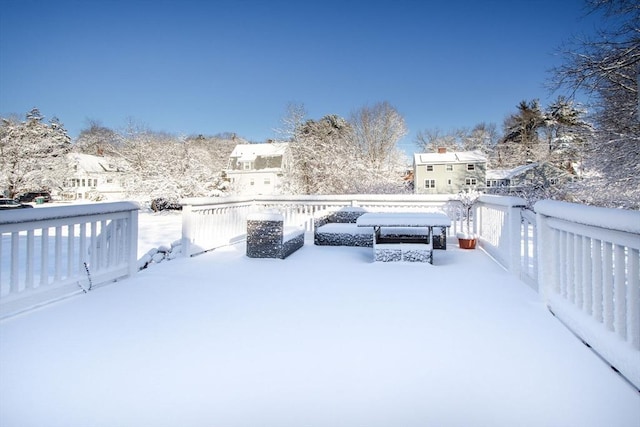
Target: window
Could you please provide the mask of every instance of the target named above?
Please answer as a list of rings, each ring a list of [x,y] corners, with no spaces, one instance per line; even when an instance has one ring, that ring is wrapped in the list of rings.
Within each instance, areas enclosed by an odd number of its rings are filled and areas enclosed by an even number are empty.
[[[427,171],[433,171],[433,165],[427,165],[426,168]]]
[[[270,185],[270,178],[264,178],[264,185]]]
[[[251,163],[249,162],[243,162],[243,169],[246,170],[250,170],[251,168]]]
[[[477,184],[477,179],[475,178],[466,178],[465,181],[465,185],[470,186],[476,186]]]
[[[425,180],[425,188],[435,188],[436,185],[435,184],[436,181],[434,180]]]
[[[255,181],[252,177],[250,180],[250,185],[252,185],[252,187],[255,183]]]
[[[447,164],[446,167],[446,171],[450,172],[453,171],[453,165],[451,164]]]
[[[467,170],[470,171],[474,171],[475,169],[475,164],[467,164]]]
[[[448,179],[448,183],[447,181],[448,185],[452,185],[452,180],[450,179]]]

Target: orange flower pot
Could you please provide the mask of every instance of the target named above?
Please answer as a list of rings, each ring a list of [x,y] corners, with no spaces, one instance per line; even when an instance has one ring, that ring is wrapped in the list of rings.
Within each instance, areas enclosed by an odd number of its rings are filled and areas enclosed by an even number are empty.
[[[459,242],[459,247],[462,249],[475,249],[476,245],[476,239],[475,239],[458,238]]]

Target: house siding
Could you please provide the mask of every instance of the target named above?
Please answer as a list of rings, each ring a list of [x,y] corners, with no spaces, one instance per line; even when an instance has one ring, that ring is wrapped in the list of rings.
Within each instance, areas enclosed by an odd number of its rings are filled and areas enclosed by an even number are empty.
[[[446,161],[448,162],[434,160],[421,163],[414,161],[414,192],[417,194],[454,194],[470,187],[484,187],[486,178],[486,160],[474,159],[467,159],[463,158],[457,162]],[[430,184],[434,183],[436,187],[426,186],[427,180]],[[473,170],[469,170],[468,165],[473,165]]]

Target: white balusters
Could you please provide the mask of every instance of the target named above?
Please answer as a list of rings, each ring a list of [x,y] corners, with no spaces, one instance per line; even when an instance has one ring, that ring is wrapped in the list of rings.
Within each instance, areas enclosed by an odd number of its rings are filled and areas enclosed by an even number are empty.
[[[640,270],[640,212],[580,206],[580,210],[573,204],[551,201],[543,201],[536,204],[540,243],[538,258],[541,264],[539,283],[546,302],[554,313],[597,352],[636,386],[640,388]],[[555,261],[546,252],[550,250],[548,245],[553,245]]]
[[[137,239],[137,205],[129,202],[118,202],[93,205],[50,207],[3,213],[0,224],[0,250],[3,257],[0,275],[0,318],[5,317],[38,305],[78,292],[88,280],[87,268],[94,285],[100,285],[131,274],[136,271]]]

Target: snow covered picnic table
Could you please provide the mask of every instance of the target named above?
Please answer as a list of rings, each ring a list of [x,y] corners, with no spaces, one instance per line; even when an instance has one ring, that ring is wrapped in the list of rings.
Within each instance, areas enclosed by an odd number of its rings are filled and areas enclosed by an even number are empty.
[[[358,227],[373,227],[373,246],[374,260],[386,262],[391,261],[416,261],[433,263],[433,231],[434,227],[446,228],[450,226],[451,222],[447,215],[443,213],[391,212],[372,212],[361,215],[356,222]]]
[[[451,226],[451,221],[447,215],[443,213],[433,212],[424,213],[412,212],[371,212],[361,215],[356,222],[358,226],[363,227],[427,227],[431,228],[435,226],[446,227]]]

